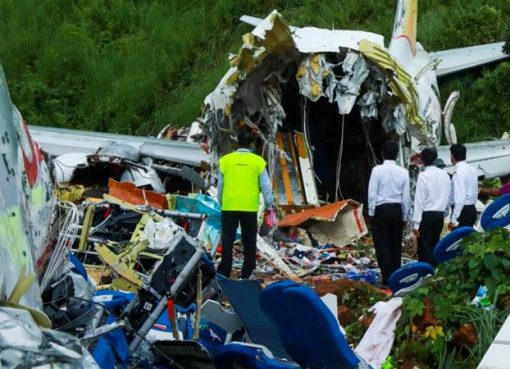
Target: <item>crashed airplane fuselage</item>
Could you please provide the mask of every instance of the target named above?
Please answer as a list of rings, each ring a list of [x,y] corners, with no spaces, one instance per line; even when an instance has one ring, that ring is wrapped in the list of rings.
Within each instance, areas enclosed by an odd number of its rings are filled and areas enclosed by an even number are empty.
[[[2,159],[0,181],[0,257],[2,269],[0,275],[0,300],[37,309],[43,308],[37,280],[37,276],[42,272],[47,248],[54,203],[52,195],[52,187],[48,169],[38,146],[31,138],[27,127],[16,107],[12,104],[3,72],[0,65],[0,133],[1,137],[0,148]]]
[[[385,140],[391,139],[399,141],[401,148],[398,162],[406,167],[422,146],[440,145],[443,127],[448,144],[455,141],[455,131],[449,120],[457,95],[453,95],[442,112],[436,77],[504,58],[500,43],[469,48],[445,51],[428,54],[416,40],[417,0],[399,0],[390,47],[385,48],[383,36],[367,32],[290,27],[276,10],[263,20],[245,16],[240,19],[255,26],[254,30],[243,37],[244,43],[238,54],[231,58],[231,67],[215,89],[205,100],[204,121],[213,152],[213,160],[230,151],[235,131],[241,126],[247,126],[257,131],[260,138],[260,150],[267,158],[270,172],[274,175],[280,205],[293,207],[317,205],[319,196],[326,201],[342,198],[365,199],[366,186],[371,168],[380,161],[380,147]]]

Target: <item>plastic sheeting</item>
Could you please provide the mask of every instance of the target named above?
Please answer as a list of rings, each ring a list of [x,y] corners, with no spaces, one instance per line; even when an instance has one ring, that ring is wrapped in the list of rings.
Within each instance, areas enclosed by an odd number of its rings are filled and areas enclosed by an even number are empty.
[[[149,218],[144,228],[140,238],[142,240],[149,240],[149,248],[153,250],[166,250],[171,243],[171,241],[175,236],[182,228],[177,225],[171,220],[168,218],[164,218],[159,221]]]
[[[207,215],[204,232],[200,236],[200,240],[202,241],[212,249],[216,250],[221,240],[221,208],[218,202],[209,196],[198,194],[192,197],[178,196],[176,198],[176,210],[184,212],[195,213],[199,213]]]

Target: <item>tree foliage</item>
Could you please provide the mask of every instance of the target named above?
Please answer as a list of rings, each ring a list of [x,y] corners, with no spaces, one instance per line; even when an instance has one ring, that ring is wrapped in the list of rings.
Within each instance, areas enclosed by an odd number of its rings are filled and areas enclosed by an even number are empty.
[[[380,33],[388,39],[391,33],[396,0],[348,0],[340,2],[328,2],[320,0],[190,0],[186,2],[178,0],[60,0],[0,0],[0,58],[6,74],[13,99],[28,121],[36,124],[134,134],[153,133],[166,124],[186,125],[199,115],[203,99],[215,86],[228,68],[227,54],[239,49],[242,35],[252,28],[240,23],[239,18],[243,13],[263,17],[276,7],[292,24],[342,29],[359,29]],[[420,0],[418,38],[428,50],[460,47],[500,40],[506,21],[510,16],[510,3],[506,0],[473,0],[469,2],[458,0]],[[468,129],[479,115],[467,116],[475,111],[470,104],[480,94],[490,96],[496,82],[501,90],[510,82],[504,82],[505,67],[483,75],[474,75],[464,84],[465,77],[450,79],[443,85],[447,92],[459,86],[462,93],[463,109],[454,111],[454,121],[468,122]],[[509,126],[508,114],[496,104],[489,104],[484,110],[484,120],[499,128]],[[500,135],[499,131],[492,128],[480,135]],[[459,129],[461,138],[469,137],[461,124]],[[470,92],[472,85],[476,86],[476,94]],[[483,100],[472,105],[481,106]]]
[[[509,17],[506,28],[504,36],[505,43],[504,48],[505,53],[509,54],[510,56],[510,19]]]

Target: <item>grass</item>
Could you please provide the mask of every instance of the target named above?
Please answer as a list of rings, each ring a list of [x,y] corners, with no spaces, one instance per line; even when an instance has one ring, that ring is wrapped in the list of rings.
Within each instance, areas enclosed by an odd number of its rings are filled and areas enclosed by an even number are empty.
[[[343,29],[359,29],[383,34],[389,42],[397,0],[347,0],[340,2],[320,0],[215,0],[166,1],[110,0],[64,0],[57,2],[50,0],[0,0],[0,59],[5,71],[13,99],[29,123],[136,134],[153,133],[166,124],[187,125],[200,114],[203,99],[215,86],[228,67],[227,54],[238,50],[242,35],[252,28],[237,21],[241,15],[248,14],[263,17],[276,7],[292,25]],[[501,39],[506,20],[510,18],[510,3],[506,0],[419,0],[418,40],[429,50],[467,46]],[[459,125],[459,136],[463,139],[469,136],[469,130],[476,127],[477,112],[468,109],[474,96],[468,91],[475,82],[488,78],[477,72],[453,78],[441,83],[444,98],[452,88],[460,88],[462,97],[453,120],[470,123],[466,126]],[[499,107],[490,105],[485,108],[485,120],[500,119],[502,115]],[[497,132],[489,126],[476,135],[498,135],[501,126],[510,126],[510,118],[503,114],[503,123],[498,125]],[[491,89],[480,82],[478,89],[482,94]],[[510,90],[508,82],[497,80]]]

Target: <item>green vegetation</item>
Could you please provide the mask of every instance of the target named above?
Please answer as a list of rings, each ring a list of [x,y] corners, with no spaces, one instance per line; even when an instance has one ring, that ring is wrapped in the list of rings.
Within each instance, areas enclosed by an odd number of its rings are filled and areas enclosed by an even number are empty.
[[[203,99],[215,86],[228,67],[227,53],[237,51],[241,43],[241,36],[252,28],[237,21],[243,13],[264,17],[274,8],[280,10],[291,24],[364,30],[381,33],[389,40],[397,0],[349,0],[338,2],[319,0],[188,0],[153,0],[149,1],[131,0],[0,0],[0,59],[5,71],[13,99],[29,123],[134,134],[154,133],[167,123],[187,125],[199,114]],[[502,40],[510,13],[510,2],[506,0],[419,0],[418,38],[427,50],[460,47]],[[507,62],[495,67],[490,67],[451,78],[441,83],[443,99],[454,89],[460,89],[462,96],[453,116],[461,141],[490,137],[499,137],[510,125],[510,109],[508,105],[510,90],[510,67]],[[504,35],[510,41],[510,26]]]
[[[433,277],[404,300],[404,312],[398,324],[393,356],[402,362],[413,360],[419,368],[469,368],[476,367],[489,347],[510,310],[510,233],[502,227],[486,233],[475,233],[465,239],[462,246],[464,251],[462,255],[438,266]],[[487,297],[481,299],[479,308],[470,304],[480,286],[487,286]]]

